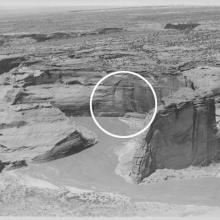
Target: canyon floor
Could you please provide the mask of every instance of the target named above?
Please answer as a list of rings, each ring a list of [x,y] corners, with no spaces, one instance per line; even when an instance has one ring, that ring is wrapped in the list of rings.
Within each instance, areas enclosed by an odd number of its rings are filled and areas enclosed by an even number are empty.
[[[107,74],[119,70],[133,71],[145,77],[154,86],[157,96],[159,110],[180,102],[180,111],[182,115],[178,120],[184,125],[191,113],[182,103],[186,104],[199,97],[206,97],[207,104],[211,95],[214,102],[214,112],[208,104],[209,120],[216,121],[216,136],[220,138],[220,7],[145,7],[137,8],[78,10],[69,9],[35,13],[1,14],[0,27],[0,216],[27,216],[196,216],[220,216],[220,163],[216,160],[202,166],[189,165],[183,168],[177,165],[178,152],[169,152],[174,159],[170,162],[168,157],[166,166],[157,170],[137,183],[131,180],[134,154],[144,138],[146,133],[130,139],[119,139],[108,136],[99,129],[90,116],[89,101],[92,90],[98,81]],[[111,122],[110,127],[115,133],[124,130],[133,132],[134,128],[127,126],[135,122],[124,123],[133,118],[137,124],[144,122],[143,112],[150,112],[154,104],[152,94],[146,89],[128,80],[129,90],[125,90],[124,84],[116,80],[113,94],[111,85],[102,85],[94,102],[99,107],[100,123],[105,124]],[[180,142],[187,138],[180,125],[178,133],[174,138],[181,136]],[[124,120],[114,124],[110,119],[115,116]],[[131,96],[136,102],[131,105],[126,102]],[[213,151],[220,152],[219,141]],[[169,164],[175,164],[178,169],[170,169]],[[197,127],[205,126],[201,118]],[[130,113],[122,117],[125,110]],[[172,130],[172,125],[165,130]],[[110,99],[115,97],[115,103]],[[187,151],[185,157],[189,159]]]

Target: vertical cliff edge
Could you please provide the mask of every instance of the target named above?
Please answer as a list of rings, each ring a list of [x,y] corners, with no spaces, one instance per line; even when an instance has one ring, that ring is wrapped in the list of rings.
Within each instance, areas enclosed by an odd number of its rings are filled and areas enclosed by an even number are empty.
[[[188,71],[184,74],[187,80],[191,80],[196,89],[190,88],[183,88],[176,92],[172,97],[168,97],[164,106],[160,106],[154,121],[144,137],[133,158],[132,165],[131,175],[134,181],[139,183],[145,178],[152,174],[155,170],[164,168],[173,169],[180,169],[185,168],[191,165],[196,166],[204,166],[220,160],[220,146],[216,118],[216,97],[219,97],[218,89],[219,85],[219,68],[198,68],[192,71]],[[213,82],[209,80],[213,78]]]

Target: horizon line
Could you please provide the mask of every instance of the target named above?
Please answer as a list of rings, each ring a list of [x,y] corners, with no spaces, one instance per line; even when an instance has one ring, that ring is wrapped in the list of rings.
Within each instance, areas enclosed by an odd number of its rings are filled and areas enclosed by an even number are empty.
[[[134,4],[128,5],[119,5],[115,4],[111,5],[103,5],[99,4],[87,5],[83,5],[65,4],[57,4],[53,5],[49,4],[48,5],[44,4],[34,5],[28,4],[28,5],[10,4],[7,5],[3,4],[3,6],[0,2],[0,6],[5,8],[18,7],[31,8],[42,7],[40,8],[48,7],[52,8],[59,7],[96,7],[106,7],[104,8],[111,7],[121,8],[134,7],[171,7],[188,6],[194,7],[203,6],[207,6],[211,7],[220,6],[220,2],[219,4],[191,4],[187,3],[179,4],[153,4],[149,5],[141,4],[132,5]]]

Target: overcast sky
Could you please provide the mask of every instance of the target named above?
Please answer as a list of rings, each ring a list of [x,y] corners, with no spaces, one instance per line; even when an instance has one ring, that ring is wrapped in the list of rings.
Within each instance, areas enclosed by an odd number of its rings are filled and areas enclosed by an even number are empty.
[[[99,5],[106,6],[110,5],[115,6],[130,6],[151,5],[220,5],[220,0],[0,0],[0,7],[3,6],[18,6],[22,7],[43,6],[62,6],[60,5],[67,6],[69,5],[74,6],[81,6],[86,5],[84,6]]]

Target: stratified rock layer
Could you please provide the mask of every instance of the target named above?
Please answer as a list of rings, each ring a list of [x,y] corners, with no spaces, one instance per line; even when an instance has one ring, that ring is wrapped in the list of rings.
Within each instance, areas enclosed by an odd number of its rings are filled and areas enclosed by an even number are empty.
[[[215,104],[213,98],[201,98],[193,101],[189,101],[177,104],[172,104],[163,109],[158,112],[156,118],[136,154],[133,160],[132,175],[135,180],[139,182],[157,169],[169,168],[172,169],[178,169],[185,168],[191,165],[199,166],[209,164],[210,162],[219,158],[219,148],[216,136],[217,131],[215,117]]]
[[[148,85],[142,80],[135,76],[128,74],[120,74],[118,75],[112,76],[106,79],[97,89],[94,96],[93,102],[95,115],[100,116],[124,116],[127,112],[131,112],[144,113],[144,114],[150,110],[155,107],[155,102],[152,91]]]
[[[220,158],[220,144],[219,133],[216,118],[219,107],[217,101],[220,94],[219,86],[220,81],[219,68],[203,66],[183,72],[186,88],[182,88],[170,96],[165,98],[164,99],[164,107],[160,106],[156,118],[151,126],[144,139],[133,160],[132,176],[138,183],[157,169],[169,168],[172,169],[178,169],[185,168],[191,165],[198,166],[206,165],[213,161],[218,161]]]

